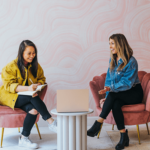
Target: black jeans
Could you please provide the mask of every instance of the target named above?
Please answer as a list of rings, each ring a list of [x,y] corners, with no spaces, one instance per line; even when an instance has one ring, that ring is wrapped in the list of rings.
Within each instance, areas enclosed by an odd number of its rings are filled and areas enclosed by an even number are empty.
[[[46,120],[50,118],[51,118],[51,116],[46,107],[44,103],[39,97],[39,96],[34,97],[34,98],[31,96],[19,95],[15,105],[15,108],[19,108],[25,111],[26,113],[27,111],[27,115],[24,121],[22,135],[26,136],[26,137],[30,135],[31,130],[36,120],[37,116],[38,115],[33,115],[29,113],[30,110],[35,109],[39,112],[44,120]]]
[[[118,130],[120,130],[125,129],[124,122],[124,118],[123,113],[121,109],[122,106],[125,105],[137,104],[142,102],[143,96],[143,90],[141,86],[141,84],[137,84],[136,86],[131,88],[130,90],[118,92],[118,93],[113,92],[109,92],[109,93],[104,103],[101,114],[100,115],[101,118],[106,119],[106,118],[111,110],[112,110],[113,115],[116,123],[117,125]]]

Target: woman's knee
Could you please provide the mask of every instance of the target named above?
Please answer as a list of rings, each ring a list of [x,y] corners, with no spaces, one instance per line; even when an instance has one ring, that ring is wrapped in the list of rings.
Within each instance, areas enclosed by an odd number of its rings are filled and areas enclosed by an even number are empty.
[[[30,114],[37,115],[38,113],[39,112],[35,109],[31,109],[29,112]]]

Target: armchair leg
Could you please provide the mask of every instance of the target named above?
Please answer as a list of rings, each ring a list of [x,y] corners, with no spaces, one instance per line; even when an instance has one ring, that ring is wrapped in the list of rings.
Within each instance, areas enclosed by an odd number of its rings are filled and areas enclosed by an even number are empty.
[[[2,128],[1,139],[1,147],[2,149],[3,138],[4,132],[4,128]]]
[[[37,123],[35,123],[37,129],[40,139],[42,139],[40,134],[39,129]]]
[[[114,130],[114,123],[112,126],[112,130]]]
[[[146,123],[148,135],[149,135],[149,130],[148,123]]]
[[[97,139],[98,139],[100,135],[101,130],[103,125],[103,122],[100,127],[99,134],[98,132]]]
[[[140,134],[139,129],[139,125],[135,125],[137,126],[137,130],[139,142],[139,144],[141,144],[140,141]]]
[[[18,131],[20,134],[20,127],[18,127]]]

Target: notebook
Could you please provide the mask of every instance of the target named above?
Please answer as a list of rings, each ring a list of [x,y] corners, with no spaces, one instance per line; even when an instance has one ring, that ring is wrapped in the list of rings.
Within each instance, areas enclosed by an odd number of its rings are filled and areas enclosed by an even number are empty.
[[[72,90],[57,90],[57,112],[88,112],[89,110],[89,90],[87,89],[74,89]]]
[[[32,96],[39,91],[40,91],[46,86],[48,85],[46,84],[42,84],[44,85],[38,85],[36,90],[34,91],[26,91],[16,93],[19,95],[25,95]]]

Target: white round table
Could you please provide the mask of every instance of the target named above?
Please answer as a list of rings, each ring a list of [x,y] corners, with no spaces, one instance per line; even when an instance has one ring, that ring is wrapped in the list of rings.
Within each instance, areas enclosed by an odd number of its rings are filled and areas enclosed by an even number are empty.
[[[93,110],[91,109],[90,108],[88,112],[84,112],[66,113],[58,113],[56,109],[51,110],[51,113],[57,115],[57,150],[87,150],[87,114],[93,113]]]

